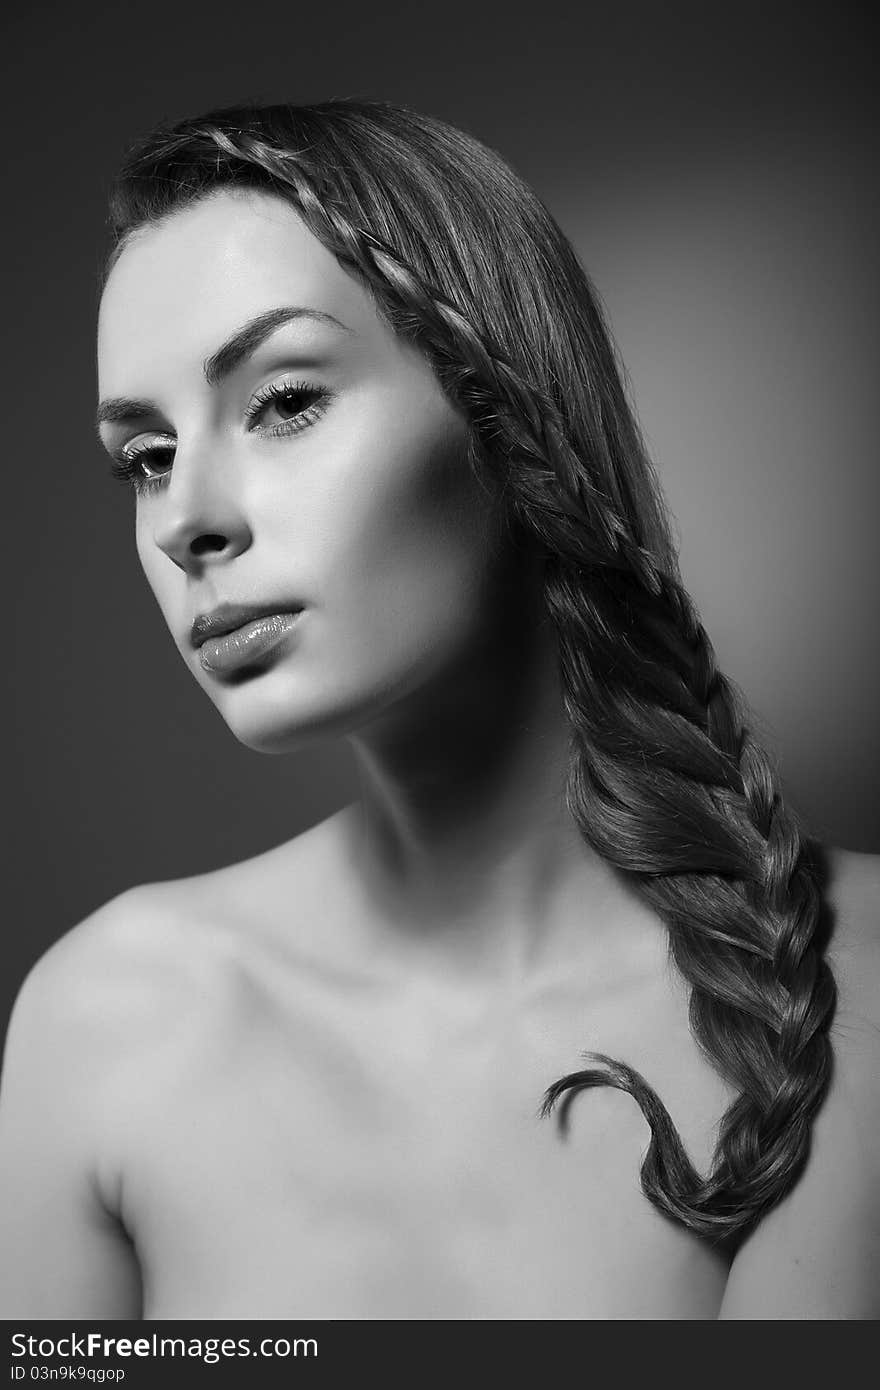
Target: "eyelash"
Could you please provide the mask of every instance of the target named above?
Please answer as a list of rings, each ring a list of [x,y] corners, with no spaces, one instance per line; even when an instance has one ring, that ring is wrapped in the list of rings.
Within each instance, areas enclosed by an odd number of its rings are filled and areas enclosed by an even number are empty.
[[[332,396],[326,388],[301,381],[288,380],[270,384],[262,388],[254,395],[245,412],[245,418],[249,425],[271,404],[291,398],[311,398],[311,404],[302,407],[292,419],[258,430],[263,437],[278,438],[292,435],[313,424],[323,414]],[[146,448],[124,448],[111,457],[110,471],[113,478],[132,487],[138,495],[154,492],[163,485],[171,470],[149,477],[142,470],[142,461],[149,462],[152,456],[173,453],[173,446],[158,447],[154,445]]]

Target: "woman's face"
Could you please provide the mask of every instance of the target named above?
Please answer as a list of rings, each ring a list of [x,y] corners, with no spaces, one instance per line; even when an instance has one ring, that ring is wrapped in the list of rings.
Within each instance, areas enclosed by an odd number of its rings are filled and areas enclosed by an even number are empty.
[[[101,303],[98,340],[101,435],[108,451],[134,470],[139,559],[182,657],[241,742],[264,751],[285,751],[313,732],[351,733],[466,663],[511,601],[510,565],[496,509],[474,480],[465,460],[467,430],[421,353],[395,336],[379,317],[368,294],[304,226],[291,206],[269,194],[225,190],[134,236],[111,271]],[[225,615],[237,634],[210,633],[202,646],[193,645],[193,621],[225,604],[252,611]]]

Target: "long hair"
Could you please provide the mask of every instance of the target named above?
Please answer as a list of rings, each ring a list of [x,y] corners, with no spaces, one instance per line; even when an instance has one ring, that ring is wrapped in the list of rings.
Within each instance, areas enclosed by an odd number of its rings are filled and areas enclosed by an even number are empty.
[[[588,1067],[555,1080],[543,1095],[541,1115],[555,1111],[563,1133],[570,1100],[583,1088],[609,1084],[632,1094],[648,1121],[652,1136],[641,1166],[642,1189],[657,1209],[701,1236],[732,1248],[793,1187],[808,1156],[811,1126],[829,1085],[835,983],[824,953],[823,850],[783,803],[771,759],[752,734],[744,695],[717,667],[713,647],[681,579],[668,511],[625,391],[623,372],[595,291],[569,242],[541,201],[494,150],[447,123],[390,103],[343,99],[316,104],[229,107],[155,129],[128,152],[110,195],[113,241],[104,279],[131,235],[222,188],[238,185],[287,199],[320,242],[363,284],[391,328],[424,351],[448,397],[470,422],[470,466],[489,482],[512,525],[523,529],[543,555],[543,599],[554,626],[570,749],[565,799],[584,840],[625,876],[667,927],[671,959],[690,987],[689,1022],[696,1043],[737,1094],[721,1121],[710,1173],[697,1172],[662,1101],[646,1080],[623,1061],[587,1052]]]

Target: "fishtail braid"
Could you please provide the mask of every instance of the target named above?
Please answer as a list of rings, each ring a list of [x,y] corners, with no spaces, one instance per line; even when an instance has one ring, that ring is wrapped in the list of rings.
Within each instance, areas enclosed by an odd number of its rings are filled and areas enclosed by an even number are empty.
[[[828,1088],[831,1054],[828,1036],[837,991],[823,952],[821,898],[811,845],[802,843],[794,819],[783,806],[769,761],[744,724],[740,696],[716,666],[712,645],[679,583],[667,576],[661,595],[633,594],[638,577],[596,576],[585,586],[558,567],[547,580],[546,596],[557,626],[568,716],[575,733],[567,802],[585,838],[597,851],[630,875],[639,892],[667,924],[672,960],[691,986],[690,1022],[699,1045],[740,1095],[722,1119],[711,1174],[704,1180],[693,1169],[659,1100],[638,1072],[598,1055],[596,1066],[559,1079],[546,1093],[543,1111],[548,1114],[562,1095],[597,1084],[612,1084],[630,1092],[640,1103],[653,1133],[641,1172],[644,1191],[659,1208],[705,1237],[736,1242],[792,1187],[808,1156],[811,1122]],[[665,665],[655,654],[666,625],[669,633]]]

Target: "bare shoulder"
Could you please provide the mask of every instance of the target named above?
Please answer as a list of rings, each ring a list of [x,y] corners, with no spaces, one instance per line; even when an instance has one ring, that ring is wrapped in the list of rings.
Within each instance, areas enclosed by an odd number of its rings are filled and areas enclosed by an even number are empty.
[[[132,1023],[131,1009],[165,1000],[172,1005],[179,989],[191,991],[197,976],[196,996],[204,996],[212,980],[240,963],[242,936],[251,931],[255,943],[263,920],[282,914],[286,926],[308,922],[314,915],[310,910],[322,895],[326,905],[337,859],[340,812],[288,841],[254,857],[214,870],[177,879],[136,885],[117,895],[61,936],[32,967],[20,991],[20,1002],[37,996],[53,1018],[75,1014],[79,1022],[118,1016]]]
[[[831,935],[827,953],[837,986],[837,1005],[830,1035],[834,1051],[834,1073],[829,1098],[829,1112],[848,1105],[854,1114],[874,1121],[875,1132],[880,1133],[880,855],[838,850],[831,853],[830,875],[826,893],[831,913]],[[880,1162],[880,1144],[875,1156]]]
[[[0,1306],[8,1317],[138,1317],[141,1304],[140,1271],[118,1216],[120,1191],[118,1155],[133,1097],[167,1076],[193,1018],[201,1013],[199,992],[215,993],[208,953],[197,945],[198,930],[175,888],[159,884],[135,887],[110,900],[64,934],[35,962],[18,991],[6,1035],[0,1090]]]
[[[118,1074],[125,1055],[149,1046],[181,1001],[196,974],[194,934],[186,930],[185,916],[173,890],[169,892],[164,884],[144,884],[120,893],[63,934],[33,965],[18,990],[7,1030],[3,1075],[7,1097],[11,1087],[65,1092],[86,1110],[97,1110],[107,1099],[105,1087]]]
[[[867,1011],[876,1027],[880,1005],[880,854],[855,852],[837,849],[829,854],[830,870],[826,894],[832,914],[832,932],[828,954],[838,982],[839,1005],[836,1023],[838,1035],[843,1031],[851,1014],[853,1023],[860,1012]]]
[[[45,1018],[101,1027],[103,1034],[116,1018],[128,1033],[142,1010],[177,1006],[180,992],[185,991],[191,1007],[240,967],[249,949],[256,952],[265,923],[282,919],[285,928],[309,928],[318,905],[327,910],[338,873],[340,828],[345,812],[330,817],[283,844],[251,858],[211,871],[167,881],[139,884],[119,894],[62,935],[35,963],[21,987],[14,1014],[37,1007]]]
[[[720,1316],[724,1318],[865,1319],[880,1316],[880,964],[880,855],[834,849],[828,851],[829,873],[825,891],[831,930],[827,955],[837,983],[838,1002],[830,1034],[833,1050],[833,1074],[827,1097],[814,1122],[807,1166],[791,1193],[773,1209],[743,1245],[733,1263]]]
[[[165,973],[183,960],[182,951],[186,944],[186,897],[174,883],[152,883],[131,887],[107,902],[60,936],[34,964],[24,981],[18,1000],[38,995],[59,1016],[75,1013],[84,1019],[93,1014],[95,1003],[108,1004],[126,984],[148,988],[158,969]]]
[[[287,930],[298,910],[296,885],[309,873],[314,857],[307,851],[273,852],[252,862],[178,880],[138,885],[114,897],[62,935],[34,964],[18,991],[6,1035],[0,1081],[0,1307],[7,1317],[140,1317],[141,1276],[127,1231],[123,1195],[127,1159],[167,1114],[172,1090],[189,1094],[215,1081],[234,1042],[260,1022],[265,986],[274,966],[259,927],[280,913]]]

